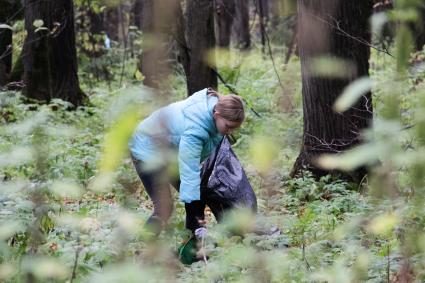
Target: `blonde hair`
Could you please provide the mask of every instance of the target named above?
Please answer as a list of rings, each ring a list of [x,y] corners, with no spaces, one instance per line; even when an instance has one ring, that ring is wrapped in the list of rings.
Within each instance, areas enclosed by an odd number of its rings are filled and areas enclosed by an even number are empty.
[[[218,101],[214,108],[214,111],[218,112],[224,119],[229,121],[242,123],[244,121],[245,117],[244,105],[241,97],[234,94],[222,95],[216,91],[212,89],[208,89],[208,95],[214,96],[218,98]]]

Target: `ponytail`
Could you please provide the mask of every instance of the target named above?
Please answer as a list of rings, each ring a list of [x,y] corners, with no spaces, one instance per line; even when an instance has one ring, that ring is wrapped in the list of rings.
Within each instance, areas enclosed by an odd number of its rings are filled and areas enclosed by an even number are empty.
[[[233,94],[225,95],[225,96],[210,88],[208,88],[207,93],[210,96],[218,97],[218,101],[214,108],[214,111],[218,112],[224,119],[229,121],[242,123],[244,121],[245,117],[244,105],[242,99],[238,96]]]

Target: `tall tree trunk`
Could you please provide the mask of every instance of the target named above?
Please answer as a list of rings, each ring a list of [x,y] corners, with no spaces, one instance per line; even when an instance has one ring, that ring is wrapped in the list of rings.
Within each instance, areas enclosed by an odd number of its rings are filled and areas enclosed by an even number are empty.
[[[133,16],[134,21],[134,25],[140,29],[142,29],[143,13],[143,4],[144,0],[135,0],[134,3],[133,7],[133,11],[134,17]]]
[[[179,5],[177,5],[177,9],[175,11],[175,15],[176,23],[173,30],[174,38],[177,43],[178,49],[178,61],[183,67],[187,79],[190,73],[190,51],[186,39],[186,31],[185,20],[183,14],[182,7]]]
[[[292,172],[292,177],[307,169],[317,176],[329,173],[316,167],[314,163],[314,158],[321,154],[342,152],[360,143],[361,139],[360,132],[368,126],[372,118],[371,93],[364,95],[354,106],[344,113],[336,113],[331,109],[336,99],[347,85],[355,79],[364,76],[368,76],[370,47],[362,42],[370,42],[369,19],[372,12],[372,1],[314,0],[299,0],[298,20],[299,36],[299,49],[301,61],[304,122],[303,145]],[[312,61],[323,56],[329,56],[335,59],[341,59],[349,61],[354,69],[352,73],[347,73],[345,77],[331,77],[314,73],[312,67]],[[359,170],[348,177],[356,181],[360,180],[365,174],[364,170]]]
[[[418,9],[419,18],[415,28],[415,42],[416,50],[421,52],[425,44],[425,5],[423,2],[422,6],[419,6]]]
[[[1,28],[0,31],[0,87],[5,86],[9,80],[12,64],[12,30],[5,28]],[[3,23],[2,19],[0,19],[0,23]]]
[[[77,62],[75,44],[74,17],[73,4],[72,0],[26,0],[25,4],[27,8],[25,12],[25,27],[28,34],[24,46],[23,65],[24,63],[24,81],[26,85],[24,93],[27,97],[41,101],[49,102],[53,98],[58,98],[71,103],[75,106],[80,106],[83,102],[84,95],[80,88],[77,73]],[[34,21],[39,19],[43,20],[45,29],[40,29],[37,31],[33,25]]]
[[[216,29],[217,45],[220,47],[229,47],[230,43],[231,36],[231,32],[234,16],[235,18],[235,0],[215,0],[215,17]]]
[[[259,9],[261,12],[259,11],[259,12],[264,19],[264,21],[266,24],[269,20],[269,0],[257,0],[258,2]]]
[[[292,54],[295,50],[297,47],[298,29],[296,22],[292,28],[292,34],[291,39],[288,45],[287,46],[287,50],[284,61],[284,65],[285,67],[288,63]]]
[[[0,87],[5,86],[9,80],[11,70],[12,66],[12,44],[13,34],[11,29],[4,27],[0,29]],[[5,0],[0,0],[0,24],[6,24],[10,26],[11,22],[10,16],[15,12],[14,9],[17,4],[13,3],[17,1]]]
[[[206,56],[210,55],[209,62],[214,61],[215,55],[211,54],[215,45],[214,26],[213,1],[207,0],[187,0],[187,31],[188,45],[190,52],[190,72],[187,79],[188,83],[188,94],[190,95],[197,91],[207,87],[217,88],[217,76],[215,70],[206,64]]]
[[[108,7],[105,11],[104,13],[104,17],[105,27],[107,35],[111,40],[119,42],[119,34],[120,24],[118,18],[118,8],[116,7]]]
[[[260,32],[262,49],[262,53],[265,53],[266,35],[266,26],[268,18],[268,1],[266,0],[257,0],[257,6],[259,18],[260,28]]]
[[[117,8],[118,23],[118,34],[119,42],[121,42],[125,48],[126,46],[127,48],[127,29],[128,25],[127,20],[125,16],[125,11],[124,13],[125,8],[123,4],[119,4]]]
[[[250,30],[249,23],[249,7],[248,0],[235,0],[235,20],[233,26],[233,34],[238,46],[242,49],[246,49],[250,48],[251,44]]]
[[[171,38],[178,40],[179,46],[186,46],[184,35],[180,29],[183,28],[182,21],[182,13],[179,0],[143,0],[138,7],[141,11],[142,16],[139,18],[143,34],[143,48],[139,64],[139,68],[144,76],[144,84],[154,88],[158,88],[160,83],[164,81],[170,73],[171,68],[169,59],[171,56],[170,52]],[[183,57],[187,59],[187,56],[182,56]]]

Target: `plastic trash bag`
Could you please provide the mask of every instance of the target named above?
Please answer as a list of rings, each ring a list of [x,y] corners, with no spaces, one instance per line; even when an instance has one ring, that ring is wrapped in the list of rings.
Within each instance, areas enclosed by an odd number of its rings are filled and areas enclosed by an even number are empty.
[[[223,213],[232,208],[247,208],[255,212],[257,211],[257,201],[256,196],[240,163],[232,149],[229,141],[225,135],[217,148],[204,163],[201,170],[201,199],[204,200],[211,210],[218,222],[222,220]]]

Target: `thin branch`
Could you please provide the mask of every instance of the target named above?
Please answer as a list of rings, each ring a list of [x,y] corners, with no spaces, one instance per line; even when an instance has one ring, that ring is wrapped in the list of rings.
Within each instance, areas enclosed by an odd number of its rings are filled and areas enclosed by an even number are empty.
[[[79,255],[81,251],[80,240],[78,237],[77,242],[78,245],[75,254],[75,258],[73,266],[72,274],[71,276],[70,283],[74,282],[73,281],[76,277],[76,271],[78,263]]]
[[[377,46],[373,45],[366,40],[362,38],[358,37],[356,37],[343,30],[340,26],[340,24],[336,19],[331,16],[328,17],[332,18],[335,23],[336,24],[333,24],[318,16],[313,14],[306,11],[309,15],[315,18],[319,21],[326,24],[335,30],[340,31],[339,35],[345,36],[367,46],[376,50],[380,52],[384,53],[394,58],[396,57],[390,53],[386,48],[384,49],[378,48]]]
[[[224,85],[227,88],[233,93],[240,96],[240,95],[232,86],[227,83],[221,75],[216,69],[212,68],[213,72],[216,74],[219,79]],[[252,106],[248,106],[251,111],[258,117],[262,117]]]

